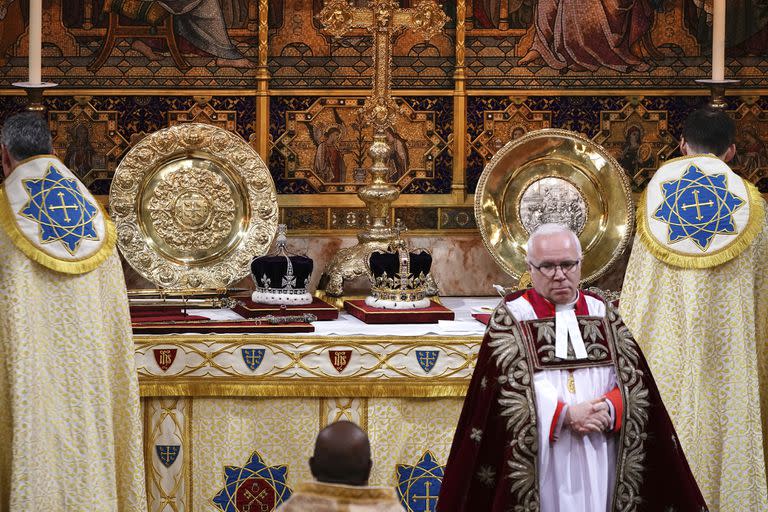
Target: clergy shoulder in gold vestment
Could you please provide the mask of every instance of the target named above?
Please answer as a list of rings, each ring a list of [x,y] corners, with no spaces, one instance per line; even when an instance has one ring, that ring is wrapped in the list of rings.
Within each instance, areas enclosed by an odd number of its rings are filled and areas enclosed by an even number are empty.
[[[7,119],[2,129],[2,160],[5,179],[0,190],[0,364],[0,476],[0,510],[93,511],[146,511],[138,387],[125,284],[115,245],[115,227],[86,188],[52,153],[50,132],[44,118],[27,112]]]
[[[311,471],[317,481],[299,484],[289,500],[278,509],[279,512],[403,512],[394,490],[386,487],[368,487],[367,483],[372,465],[370,446],[367,436],[356,424],[342,420],[322,429],[317,438],[314,453],[309,462]]]
[[[578,289],[582,256],[580,242],[576,234],[560,224],[542,224],[532,233],[525,253],[534,288],[508,295],[493,314],[484,338],[445,471],[437,508],[441,512],[505,512],[511,510],[549,512],[701,512],[707,508],[680,448],[671,423],[640,350],[613,307],[595,295]]]
[[[735,154],[733,121],[723,112],[703,109],[691,114],[684,126],[681,148],[685,156],[668,162],[657,171],[643,195],[638,208],[638,231],[626,272],[620,304],[623,317],[645,353],[700,488],[713,512],[768,511],[768,489],[766,480],[765,437],[768,415],[765,348],[768,341],[768,224],[765,219],[765,201],[753,186],[734,173],[726,164]]]

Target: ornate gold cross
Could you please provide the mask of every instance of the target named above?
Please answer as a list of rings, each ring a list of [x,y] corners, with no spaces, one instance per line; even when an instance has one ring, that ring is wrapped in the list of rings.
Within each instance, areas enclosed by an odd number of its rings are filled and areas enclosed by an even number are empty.
[[[327,0],[318,17],[321,24],[334,36],[339,37],[353,28],[365,28],[374,35],[374,53],[373,60],[374,74],[372,95],[366,98],[363,109],[364,119],[374,127],[374,141],[369,150],[372,161],[371,170],[372,182],[358,191],[358,197],[365,203],[369,213],[366,229],[358,234],[358,245],[341,249],[327,265],[321,277],[318,288],[335,297],[343,295],[343,283],[367,273],[368,258],[374,250],[385,251],[388,244],[395,236],[390,224],[391,204],[399,197],[400,191],[398,187],[387,182],[388,166],[386,162],[391,152],[386,140],[385,129],[395,123],[398,108],[390,93],[391,80],[392,36],[395,32],[408,28],[419,30],[428,39],[440,32],[448,18],[434,0],[419,0],[413,8],[400,8],[397,0],[371,0],[366,7],[354,7],[345,0]]]
[[[706,202],[699,202],[699,190],[695,189],[693,192],[694,198],[694,203],[685,204],[680,207],[684,210],[691,208],[696,208],[697,215],[696,217],[698,221],[703,219],[701,212],[701,206],[714,206],[714,201],[710,200]]]
[[[68,209],[73,209],[77,211],[79,210],[78,205],[68,205],[65,203],[64,196],[63,192],[58,192],[58,196],[60,200],[61,204],[60,206],[49,206],[48,210],[57,210],[64,209],[64,222],[70,222],[71,220],[68,214]]]
[[[419,0],[413,8],[399,8],[398,0],[371,0],[368,7],[352,7],[347,0],[328,0],[318,16],[319,21],[331,35],[338,37],[346,33],[353,28],[365,28],[372,33],[374,40],[373,66],[374,70],[372,95],[366,99],[363,109],[366,119],[378,130],[383,130],[394,122],[398,108],[390,95],[392,48],[392,35],[398,31],[409,28],[424,33],[425,39],[429,39],[441,31],[448,19],[439,4],[432,0]]]
[[[425,511],[433,511],[433,500],[436,504],[439,495],[434,495],[430,494],[431,481],[427,481],[425,484],[425,495],[415,495],[412,497],[413,501],[420,500],[425,501]]]

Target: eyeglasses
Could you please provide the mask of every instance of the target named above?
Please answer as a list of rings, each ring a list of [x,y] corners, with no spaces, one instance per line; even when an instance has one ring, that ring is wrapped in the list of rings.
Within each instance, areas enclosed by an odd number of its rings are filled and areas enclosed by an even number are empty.
[[[575,268],[580,264],[580,260],[573,261],[563,261],[558,264],[545,262],[538,266],[530,262],[528,262],[532,267],[548,278],[554,277],[558,268],[566,275],[574,271]]]

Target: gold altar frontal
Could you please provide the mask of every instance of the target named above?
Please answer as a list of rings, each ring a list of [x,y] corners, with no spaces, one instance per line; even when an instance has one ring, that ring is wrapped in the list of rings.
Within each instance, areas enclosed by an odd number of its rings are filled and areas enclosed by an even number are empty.
[[[395,325],[366,326],[345,314],[335,322],[317,322],[318,332],[311,334],[262,335],[136,335],[136,360],[143,402],[148,499],[150,511],[272,510],[279,502],[280,493],[312,478],[308,464],[319,429],[337,420],[351,420],[366,430],[371,440],[373,464],[370,484],[398,487],[400,473],[432,459],[440,467],[446,463],[460,411],[482,338],[483,325],[469,317],[469,306],[494,305],[499,299],[444,299],[444,303],[462,315],[451,333],[422,334],[444,330],[437,326]],[[248,503],[259,504],[243,483],[268,474],[277,499],[265,508],[249,508]],[[410,510],[432,510],[437,493],[433,486],[431,505],[410,497]],[[218,506],[229,499],[229,508]]]

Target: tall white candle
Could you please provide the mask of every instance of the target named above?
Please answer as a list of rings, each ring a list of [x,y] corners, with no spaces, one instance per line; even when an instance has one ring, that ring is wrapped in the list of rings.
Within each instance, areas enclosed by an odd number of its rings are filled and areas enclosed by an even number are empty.
[[[42,0],[30,0],[29,5],[30,9],[29,24],[29,82],[33,84],[40,84],[42,81],[41,64],[42,42]]]
[[[713,11],[713,38],[712,53],[712,80],[716,81],[720,81],[724,80],[725,70],[725,29],[726,7],[726,0],[714,0]]]

